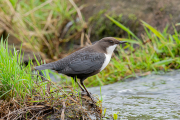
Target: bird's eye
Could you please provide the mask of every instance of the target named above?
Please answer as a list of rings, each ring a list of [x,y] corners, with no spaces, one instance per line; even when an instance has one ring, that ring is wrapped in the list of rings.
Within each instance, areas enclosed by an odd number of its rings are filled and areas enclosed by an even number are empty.
[[[113,43],[113,41],[111,40],[108,42]]]

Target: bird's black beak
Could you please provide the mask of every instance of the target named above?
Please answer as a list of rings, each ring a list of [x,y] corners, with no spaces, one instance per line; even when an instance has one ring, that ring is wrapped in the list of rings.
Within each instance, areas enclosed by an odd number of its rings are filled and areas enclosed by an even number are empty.
[[[127,43],[126,42],[126,41],[120,41],[119,44]]]

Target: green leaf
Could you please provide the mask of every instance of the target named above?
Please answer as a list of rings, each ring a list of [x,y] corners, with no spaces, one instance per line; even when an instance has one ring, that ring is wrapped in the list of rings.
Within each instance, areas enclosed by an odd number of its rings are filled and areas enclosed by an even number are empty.
[[[180,23],[177,23],[174,25],[179,26],[180,24]]]
[[[156,66],[166,65],[173,62],[175,59],[168,59],[164,60],[157,62],[151,65],[153,66],[158,65]]]
[[[106,108],[105,107],[103,115],[105,116],[106,112]]]
[[[125,31],[129,34],[133,36],[135,38],[140,41],[140,39],[133,33],[129,30],[130,29],[126,27],[122,24],[117,21],[111,17],[107,15],[105,16],[108,18],[119,27]]]
[[[146,27],[152,31],[156,36],[165,40],[165,37],[158,31],[150,25],[145,22],[141,20],[141,21],[145,27]]]
[[[118,116],[115,112],[113,115],[114,120],[117,120],[118,118]]]

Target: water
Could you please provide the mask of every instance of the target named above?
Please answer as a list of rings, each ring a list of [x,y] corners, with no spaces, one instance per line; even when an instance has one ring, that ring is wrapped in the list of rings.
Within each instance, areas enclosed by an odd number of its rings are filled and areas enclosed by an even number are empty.
[[[175,72],[171,72],[161,75],[151,75],[133,80],[127,80],[124,82],[103,86],[101,88],[101,92],[103,100],[103,108],[106,108],[106,116],[113,115],[111,114],[119,112],[118,117],[118,119],[154,119],[180,119],[180,71],[173,71]],[[96,94],[100,96],[100,87],[93,87],[95,88],[90,88],[88,89],[91,93]]]

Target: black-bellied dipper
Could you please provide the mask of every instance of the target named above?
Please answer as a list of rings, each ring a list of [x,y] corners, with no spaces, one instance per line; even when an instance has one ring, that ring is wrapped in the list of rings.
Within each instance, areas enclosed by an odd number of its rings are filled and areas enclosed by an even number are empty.
[[[60,60],[46,64],[45,64],[38,66],[35,67],[36,70],[40,70],[49,69],[57,71],[59,73],[61,73],[71,77],[77,82],[82,91],[86,91],[88,96],[93,100],[90,94],[87,90],[83,83],[83,82],[86,78],[94,75],[98,73],[104,69],[108,64],[111,58],[113,52],[117,45],[120,44],[125,43],[125,41],[119,41],[112,37],[105,37],[95,43],[95,44],[87,46],[79,50]],[[81,79],[80,80],[80,85],[79,82],[75,79],[77,78]],[[83,89],[82,87],[83,85]]]

